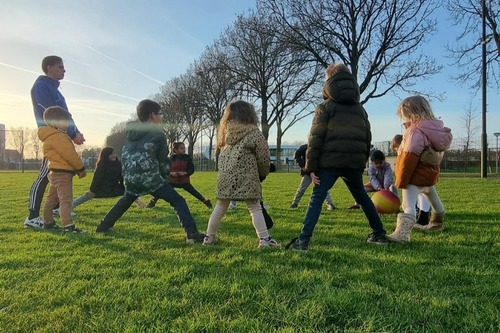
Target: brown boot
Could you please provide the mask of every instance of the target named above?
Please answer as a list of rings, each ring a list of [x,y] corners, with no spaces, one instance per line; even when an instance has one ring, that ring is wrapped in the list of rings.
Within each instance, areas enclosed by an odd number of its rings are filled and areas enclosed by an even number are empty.
[[[393,242],[401,243],[410,242],[410,234],[414,225],[416,221],[416,217],[410,214],[402,213],[397,214],[397,225],[395,231],[391,234],[386,237]]]
[[[444,218],[445,212],[443,211],[442,213],[438,214],[433,211],[432,210],[429,222],[430,223],[426,226],[425,230],[432,231],[440,231],[444,229]]]

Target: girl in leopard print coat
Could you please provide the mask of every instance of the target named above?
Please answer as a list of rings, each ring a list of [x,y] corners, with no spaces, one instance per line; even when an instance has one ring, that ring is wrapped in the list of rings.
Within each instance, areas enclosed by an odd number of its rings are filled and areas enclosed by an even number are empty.
[[[210,217],[204,242],[205,245],[213,245],[216,241],[216,231],[229,206],[231,200],[245,201],[252,218],[252,222],[259,239],[259,247],[279,247],[278,243],[272,239],[266,226],[260,203],[262,196],[262,190],[260,182],[266,178],[269,172],[270,158],[267,142],[257,125],[258,119],[253,105],[243,101],[237,101],[229,104],[226,108],[220,124],[218,135],[218,147],[220,151],[216,195],[217,203]]]

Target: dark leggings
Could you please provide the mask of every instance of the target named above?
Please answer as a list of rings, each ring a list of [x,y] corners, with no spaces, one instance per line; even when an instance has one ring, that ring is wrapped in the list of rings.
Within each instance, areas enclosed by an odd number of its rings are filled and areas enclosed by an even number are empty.
[[[204,196],[196,190],[192,184],[191,183],[183,184],[175,184],[169,183],[170,186],[174,188],[179,188],[183,189],[200,201],[203,202],[206,200]],[[156,197],[152,197],[154,198],[151,198],[150,202],[156,204],[156,202],[160,199]]]

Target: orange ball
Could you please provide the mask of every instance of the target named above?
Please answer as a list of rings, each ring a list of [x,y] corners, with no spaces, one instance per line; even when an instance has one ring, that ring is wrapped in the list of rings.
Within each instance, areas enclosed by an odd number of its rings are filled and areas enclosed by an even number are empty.
[[[377,211],[381,214],[393,214],[398,213],[401,203],[399,197],[389,190],[384,189],[378,191],[373,195],[371,199],[374,204]]]

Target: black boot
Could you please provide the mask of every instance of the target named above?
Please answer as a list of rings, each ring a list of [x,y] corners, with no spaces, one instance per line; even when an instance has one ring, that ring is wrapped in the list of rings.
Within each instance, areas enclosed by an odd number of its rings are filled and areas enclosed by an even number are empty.
[[[420,225],[428,225],[429,221],[429,212],[427,212],[420,210],[417,222],[416,223]]]

